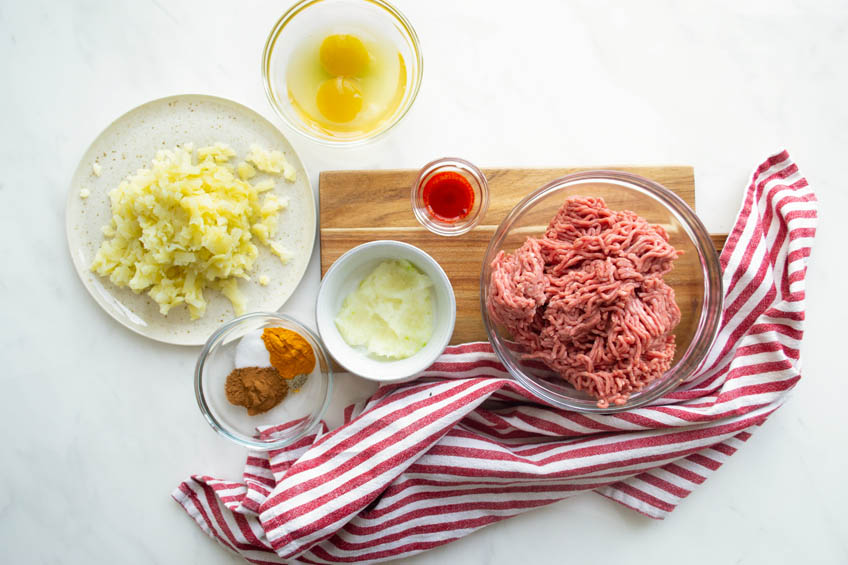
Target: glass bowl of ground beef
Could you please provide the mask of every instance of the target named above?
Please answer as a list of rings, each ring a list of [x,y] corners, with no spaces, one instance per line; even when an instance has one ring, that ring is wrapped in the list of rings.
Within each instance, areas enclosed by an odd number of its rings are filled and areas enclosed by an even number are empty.
[[[653,181],[630,173],[603,170],[575,173],[549,183],[523,199],[501,223],[488,246],[481,275],[481,301],[483,320],[493,349],[512,376],[542,400],[558,407],[585,412],[619,412],[657,400],[692,376],[705,357],[717,333],[722,309],[722,282],[718,255],[711,237],[692,209],[675,193]]]

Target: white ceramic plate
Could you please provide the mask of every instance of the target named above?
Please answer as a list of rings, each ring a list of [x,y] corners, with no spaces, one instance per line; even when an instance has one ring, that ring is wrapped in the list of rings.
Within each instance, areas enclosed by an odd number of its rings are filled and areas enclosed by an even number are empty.
[[[326,348],[335,360],[349,371],[369,380],[381,382],[399,382],[411,379],[433,364],[448,344],[453,333],[456,316],[456,303],[451,283],[440,265],[423,250],[403,242],[386,240],[362,244],[350,250],[336,260],[324,276],[319,292],[316,307],[316,319],[320,335]],[[346,297],[359,286],[360,282],[382,262],[391,259],[405,259],[412,263],[434,282],[432,293],[434,316],[434,331],[427,344],[415,354],[405,359],[397,360],[383,360],[373,357],[362,347],[353,348],[346,343],[337,328],[334,321]]]
[[[293,253],[292,258],[285,266],[261,244],[251,281],[240,281],[239,286],[247,302],[247,311],[274,311],[280,308],[292,293],[304,274],[314,245],[316,222],[315,200],[305,168],[291,145],[281,132],[262,116],[247,107],[225,99],[202,95],[179,95],[151,101],[130,111],[117,119],[98,136],[84,154],[72,178],[66,208],[67,239],[75,268],[83,283],[97,303],[116,320],[133,331],[158,341],[183,345],[201,345],[224,322],[236,316],[228,299],[213,289],[204,291],[208,304],[205,316],[192,321],[185,306],[175,307],[166,317],[160,314],[158,305],[144,293],[136,294],[92,273],[89,267],[103,239],[101,227],[111,219],[108,192],[129,174],[148,165],[158,149],[171,148],[184,143],[194,143],[195,148],[219,142],[227,143],[237,152],[233,164],[245,157],[251,144],[256,143],[269,150],[281,150],[296,170],[297,182],[289,183],[275,175],[275,193],[288,198],[288,208],[280,214],[280,229],[276,239]],[[260,275],[267,275],[272,281],[263,288],[257,281]],[[94,161],[102,167],[101,177],[94,176],[92,169]],[[79,198],[82,187],[91,191],[87,199]]]

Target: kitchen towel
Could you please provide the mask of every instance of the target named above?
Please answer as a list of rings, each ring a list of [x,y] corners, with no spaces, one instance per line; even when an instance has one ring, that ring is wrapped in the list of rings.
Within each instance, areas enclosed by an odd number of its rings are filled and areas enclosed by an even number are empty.
[[[455,540],[491,523],[585,492],[593,491],[651,517],[662,518],[724,462],[782,403],[800,377],[800,350],[804,316],[805,276],[817,220],[816,197],[785,151],[768,158],[752,175],[741,209],[721,255],[725,300],[719,336],[695,377],[651,405],[611,415],[580,414],[543,405],[510,377],[486,342],[450,347],[419,381],[381,387],[363,406],[348,407],[343,426],[330,432],[325,427],[284,450],[249,454],[241,483],[195,475],[179,486],[172,495],[207,534],[254,563],[365,563],[407,556]]]

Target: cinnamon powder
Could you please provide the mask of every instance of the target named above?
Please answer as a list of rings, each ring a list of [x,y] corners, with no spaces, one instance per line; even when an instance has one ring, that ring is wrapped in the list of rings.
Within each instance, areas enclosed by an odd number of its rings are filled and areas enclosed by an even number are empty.
[[[246,407],[249,415],[259,414],[269,410],[281,402],[286,396],[288,392],[288,384],[274,367],[247,367],[235,369],[228,375],[225,386],[227,398],[231,404]]]

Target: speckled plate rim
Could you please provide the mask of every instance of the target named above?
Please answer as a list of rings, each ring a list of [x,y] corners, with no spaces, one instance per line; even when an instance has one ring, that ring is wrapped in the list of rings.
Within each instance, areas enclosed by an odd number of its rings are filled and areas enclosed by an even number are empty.
[[[240,113],[250,115],[261,125],[264,132],[278,138],[288,161],[293,165],[299,178],[303,179],[308,189],[309,215],[305,220],[309,236],[304,239],[303,260],[292,278],[294,283],[279,294],[273,304],[248,305],[249,310],[277,310],[283,306],[301,282],[310,262],[315,243],[317,227],[317,207],[310,177],[300,157],[287,137],[265,117],[247,106],[226,98],[206,94],[187,93],[166,96],[143,103],[128,110],[109,123],[92,141],[81,154],[79,162],[68,182],[68,189],[65,207],[65,235],[74,270],[85,288],[97,304],[116,321],[133,332],[152,340],[175,345],[202,346],[210,335],[220,326],[220,322],[211,322],[212,330],[196,326],[189,328],[186,336],[170,337],[155,335],[144,326],[132,321],[139,316],[130,311],[115,298],[114,294],[131,291],[118,288],[108,282],[102,286],[109,291],[111,302],[94,288],[88,265],[84,264],[74,244],[73,230],[75,202],[80,199],[79,188],[74,182],[91,164],[87,158],[94,148],[135,113],[155,105],[166,105],[170,101],[190,103],[210,102],[228,106]],[[151,149],[159,148],[151,144]]]

